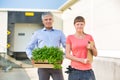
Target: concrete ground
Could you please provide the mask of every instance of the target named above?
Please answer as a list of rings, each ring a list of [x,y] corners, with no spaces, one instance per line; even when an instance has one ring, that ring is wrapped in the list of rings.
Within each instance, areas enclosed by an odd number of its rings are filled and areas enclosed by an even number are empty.
[[[120,59],[118,58],[108,58],[100,57],[96,57],[95,59],[94,57],[93,67],[94,73],[95,71],[96,80],[120,80],[120,75],[119,77],[120,71]],[[33,68],[32,65],[28,64],[22,64],[22,62],[12,60],[12,61],[18,63],[16,64],[22,67],[20,67],[16,68],[18,67],[11,69],[13,70],[9,70],[5,72],[6,71],[1,68],[3,67],[0,67],[0,80],[38,80],[37,69],[38,68]],[[65,80],[69,80],[66,78],[68,78],[68,74],[65,73],[66,69],[66,68],[70,63],[71,62],[67,59],[64,59],[62,66],[63,66],[63,73]],[[1,62],[0,64],[1,66]],[[50,80],[52,80],[51,78]],[[108,74],[110,75],[107,75]]]
[[[0,80],[38,80],[37,69],[38,68],[34,68],[33,67],[29,68],[14,68],[6,72],[4,70],[0,69]],[[66,68],[69,64],[69,60],[67,59],[66,58],[63,62],[62,67],[63,65],[63,72],[65,80],[67,80],[68,75],[65,73],[66,69]],[[51,78],[50,80],[52,80]]]

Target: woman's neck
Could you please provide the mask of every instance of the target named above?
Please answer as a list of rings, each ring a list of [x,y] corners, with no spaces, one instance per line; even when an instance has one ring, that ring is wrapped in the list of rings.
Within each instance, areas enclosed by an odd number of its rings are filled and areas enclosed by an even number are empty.
[[[82,39],[84,39],[85,35],[85,33],[84,32],[78,33],[76,31],[75,36],[76,37]]]
[[[83,32],[76,32],[75,35],[80,36],[82,36],[86,34]]]

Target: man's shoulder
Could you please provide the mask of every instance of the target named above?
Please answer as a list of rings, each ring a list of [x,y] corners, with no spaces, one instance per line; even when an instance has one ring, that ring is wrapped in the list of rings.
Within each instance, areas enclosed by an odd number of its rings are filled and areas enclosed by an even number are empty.
[[[35,32],[40,32],[44,29],[38,29],[40,30],[36,30]]]
[[[56,29],[54,28],[53,30],[57,31],[61,31],[62,30]]]
[[[53,30],[57,32],[62,32],[62,30],[54,29]]]
[[[38,34],[42,32],[42,29],[41,29],[34,31],[34,34]]]

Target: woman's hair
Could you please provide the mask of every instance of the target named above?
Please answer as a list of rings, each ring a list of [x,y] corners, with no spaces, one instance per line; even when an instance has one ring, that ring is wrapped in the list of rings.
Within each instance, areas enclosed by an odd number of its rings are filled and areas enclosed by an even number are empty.
[[[77,16],[74,20],[74,24],[77,22],[84,22],[85,24],[85,21],[84,17],[80,16]]]
[[[43,12],[41,16],[42,20],[43,20],[46,15],[49,15],[53,17],[52,13],[50,12]]]

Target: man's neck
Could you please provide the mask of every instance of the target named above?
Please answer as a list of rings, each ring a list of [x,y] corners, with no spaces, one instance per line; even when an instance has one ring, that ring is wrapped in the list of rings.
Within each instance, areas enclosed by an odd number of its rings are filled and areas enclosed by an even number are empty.
[[[53,28],[51,27],[46,27],[45,26],[46,30],[51,30]]]

